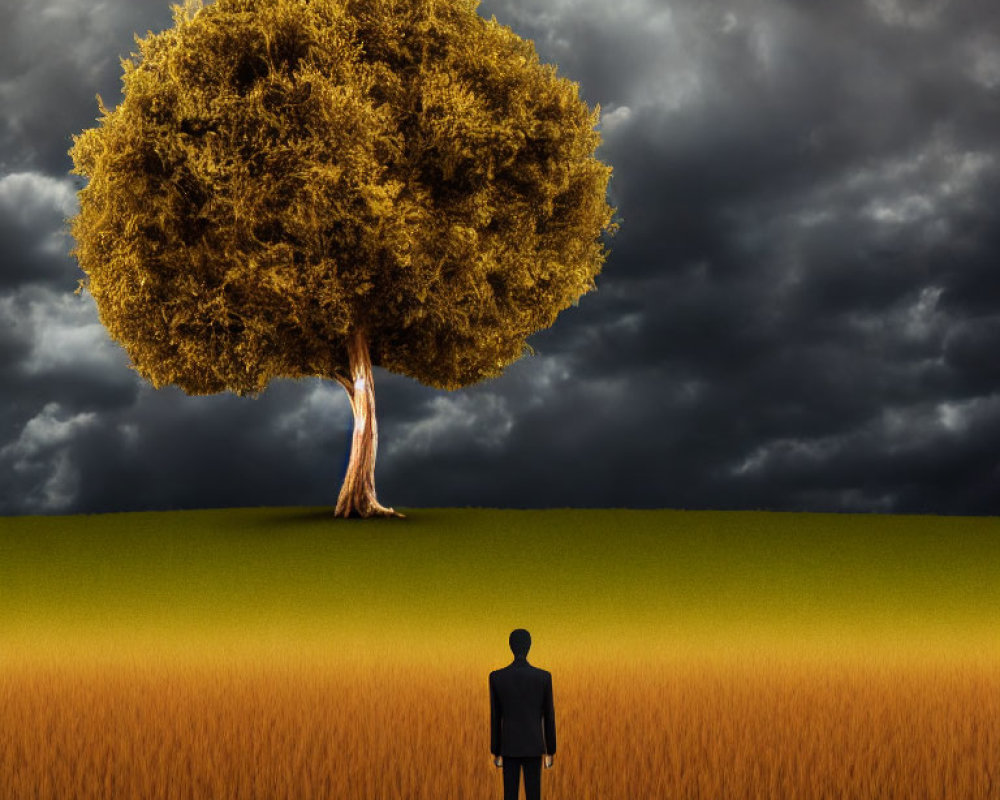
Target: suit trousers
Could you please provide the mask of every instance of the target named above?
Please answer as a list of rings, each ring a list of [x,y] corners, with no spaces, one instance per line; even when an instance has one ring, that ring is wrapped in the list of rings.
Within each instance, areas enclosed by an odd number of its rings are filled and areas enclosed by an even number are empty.
[[[518,794],[520,779],[520,775],[523,769],[525,793],[525,800],[541,800],[541,772],[542,756],[514,757],[504,756],[502,765],[504,785],[504,800],[518,800]]]

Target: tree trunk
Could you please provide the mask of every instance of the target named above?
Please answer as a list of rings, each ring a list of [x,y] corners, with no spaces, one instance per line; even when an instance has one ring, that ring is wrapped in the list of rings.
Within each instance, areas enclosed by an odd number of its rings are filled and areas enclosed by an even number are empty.
[[[354,416],[354,428],[349,463],[335,510],[335,516],[347,518],[353,515],[365,518],[373,516],[393,516],[402,518],[406,516],[378,503],[374,485],[374,469],[377,445],[377,429],[372,372],[368,343],[363,329],[355,329],[348,340],[348,350],[351,372],[351,380],[341,377],[337,378],[345,388],[350,399]]]

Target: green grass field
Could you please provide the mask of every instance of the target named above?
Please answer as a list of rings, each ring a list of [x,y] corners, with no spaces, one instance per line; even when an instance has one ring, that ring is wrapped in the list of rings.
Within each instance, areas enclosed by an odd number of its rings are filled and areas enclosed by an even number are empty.
[[[649,510],[404,508],[407,519],[336,520],[330,508],[245,508],[196,511],[0,518],[0,663],[20,652],[59,659],[112,658],[131,652],[174,654],[315,652],[447,659],[450,653],[482,658],[486,670],[508,663],[507,635],[515,627],[528,627],[534,639],[530,661],[554,669],[563,657],[622,663],[690,652],[772,652],[790,656],[917,653],[922,658],[969,655],[994,659],[1000,652],[1000,520],[990,518]]]

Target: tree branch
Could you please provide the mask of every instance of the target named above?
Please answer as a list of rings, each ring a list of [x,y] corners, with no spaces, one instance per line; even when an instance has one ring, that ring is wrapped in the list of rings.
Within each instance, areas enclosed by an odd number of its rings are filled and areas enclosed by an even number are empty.
[[[335,380],[343,386],[353,401],[354,389],[353,383],[349,379],[335,371],[334,376]]]

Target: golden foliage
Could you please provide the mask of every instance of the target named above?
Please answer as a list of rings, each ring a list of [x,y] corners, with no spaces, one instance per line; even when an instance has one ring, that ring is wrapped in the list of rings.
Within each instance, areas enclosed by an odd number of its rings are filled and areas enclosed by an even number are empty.
[[[228,391],[256,395],[271,378],[348,375],[347,334],[359,326],[366,331],[373,363],[435,387],[453,389],[499,375],[526,350],[525,340],[591,289],[607,255],[598,237],[617,228],[605,198],[611,168],[596,160],[598,111],[579,99],[576,85],[539,61],[532,45],[496,22],[476,15],[477,0],[222,0],[210,5],[188,0],[174,11],[174,27],[136,40],[141,50],[123,61],[123,102],[112,111],[99,101],[99,125],[74,137],[73,172],[90,178],[71,223],[77,257],[105,328],[129,353],[136,370],[157,387],[173,383],[192,395]]]

